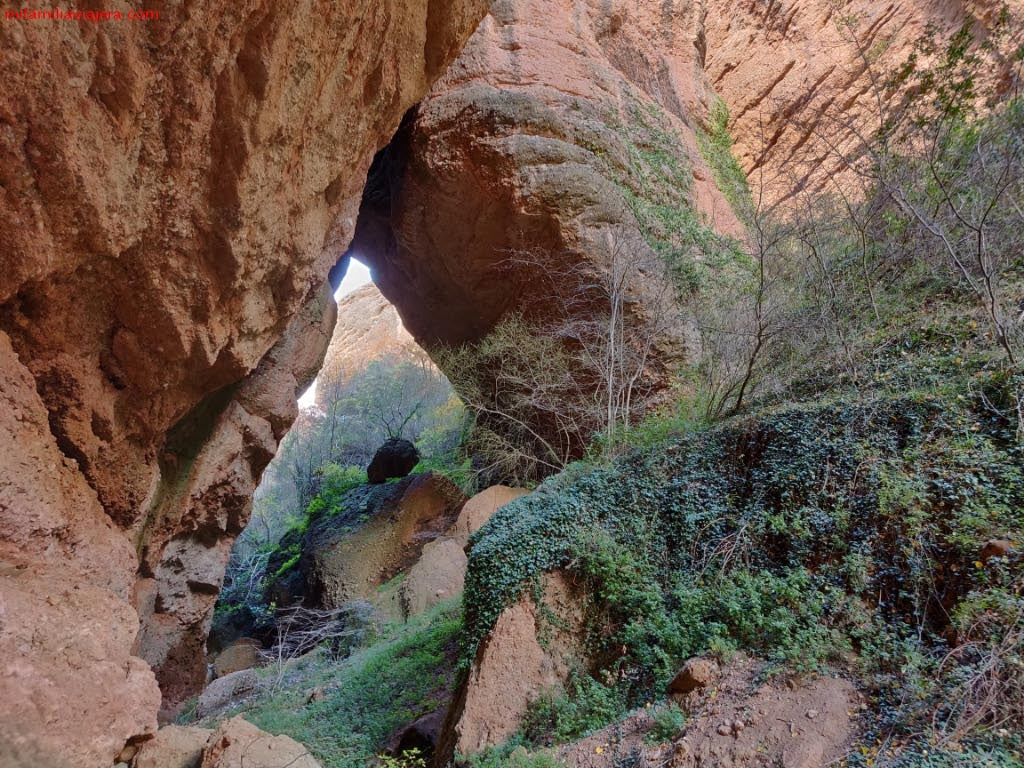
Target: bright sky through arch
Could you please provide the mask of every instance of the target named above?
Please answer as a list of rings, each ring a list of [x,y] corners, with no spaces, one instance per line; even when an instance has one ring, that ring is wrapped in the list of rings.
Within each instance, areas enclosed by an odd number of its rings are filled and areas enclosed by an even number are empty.
[[[349,294],[371,281],[370,269],[361,262],[352,258],[342,281],[334,295],[336,301]],[[315,404],[316,379],[298,400],[299,409],[311,408]]]

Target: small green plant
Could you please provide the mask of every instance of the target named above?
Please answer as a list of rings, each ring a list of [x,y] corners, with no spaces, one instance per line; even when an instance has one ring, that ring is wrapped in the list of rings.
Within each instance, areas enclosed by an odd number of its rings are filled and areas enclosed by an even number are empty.
[[[392,756],[383,754],[378,757],[379,765],[383,768],[427,768],[427,761],[422,752],[417,748],[412,748],[403,751],[397,756]]]
[[[672,741],[680,735],[686,724],[686,715],[680,707],[672,701],[655,707],[651,713],[652,724],[645,737],[649,743],[663,743]]]
[[[456,765],[465,765],[469,768],[565,768],[565,764],[546,751],[531,752],[524,744],[521,736],[514,736],[504,744],[491,747],[468,757],[457,756]]]

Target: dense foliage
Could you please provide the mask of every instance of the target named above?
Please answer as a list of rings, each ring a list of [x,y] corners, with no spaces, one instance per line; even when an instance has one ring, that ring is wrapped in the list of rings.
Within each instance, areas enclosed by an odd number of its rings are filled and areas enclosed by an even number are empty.
[[[466,654],[471,656],[502,610],[551,569],[575,572],[589,606],[588,654],[598,667],[569,685],[569,701],[541,704],[547,732],[567,739],[603,723],[661,690],[682,660],[699,653],[754,652],[787,669],[815,670],[839,663],[883,689],[889,680],[920,690],[914,707],[893,713],[891,727],[912,730],[931,718],[952,731],[965,723],[961,703],[972,699],[969,682],[978,664],[1004,665],[995,675],[1009,686],[1019,679],[1012,650],[995,663],[985,650],[994,645],[1020,643],[1022,569],[1019,555],[983,562],[979,553],[990,538],[1019,540],[1024,531],[1024,464],[1013,418],[989,407],[1004,381],[982,371],[971,383],[972,397],[935,389],[852,404],[841,400],[780,409],[739,420],[623,458],[611,466],[561,475],[501,510],[474,539],[466,595]],[[975,637],[971,652],[953,664],[945,660],[951,638]],[[1020,716],[1020,696],[999,711],[978,713],[977,722]],[[979,612],[987,617],[984,634],[975,629]]]

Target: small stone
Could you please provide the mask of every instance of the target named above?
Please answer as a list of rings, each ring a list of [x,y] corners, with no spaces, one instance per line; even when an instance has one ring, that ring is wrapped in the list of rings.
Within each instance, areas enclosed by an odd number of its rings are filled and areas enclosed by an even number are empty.
[[[116,762],[125,763],[130,763],[137,753],[139,748],[134,744],[130,744],[125,746],[116,758]]]
[[[718,726],[717,731],[719,735],[726,736],[731,735],[732,730],[729,724],[724,723]]]
[[[1013,548],[1013,541],[1002,539],[990,539],[984,546],[980,554],[981,561],[986,562],[990,559],[996,557],[1005,557]]]
[[[693,658],[687,661],[671,682],[668,689],[670,694],[685,694],[694,690],[706,688],[714,682],[719,673],[718,665],[712,660],[701,658]]]
[[[307,704],[323,700],[327,697],[324,688],[321,686],[317,686],[308,693],[306,700]]]
[[[819,713],[816,709],[811,709],[806,712],[806,717],[811,720],[813,720],[818,717]]]

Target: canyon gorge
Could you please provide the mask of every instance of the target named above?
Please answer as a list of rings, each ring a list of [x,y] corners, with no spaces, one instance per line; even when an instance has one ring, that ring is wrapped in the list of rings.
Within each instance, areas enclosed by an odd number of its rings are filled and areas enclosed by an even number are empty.
[[[259,478],[298,414],[296,400],[320,371],[337,316],[332,294],[353,255],[364,261],[415,341],[427,351],[480,340],[510,314],[542,320],[601,277],[624,249],[657,266],[666,254],[693,253],[706,236],[744,242],[746,227],[701,145],[723,103],[737,162],[766,205],[785,206],[797,191],[827,188],[843,175],[822,143],[855,148],[858,132],[874,130],[876,71],[900,64],[929,27],[948,38],[968,20],[979,45],[1002,18],[996,0],[920,0],[834,4],[821,0],[272,0],[165,0],[158,21],[89,23],[3,20],[0,26],[0,186],[4,223],[0,234],[0,764],[105,768],[127,747],[149,740],[205,682],[206,643],[232,543],[246,526]],[[699,356],[701,348],[684,310],[665,318],[659,309],[672,275],[652,265],[624,298],[625,309],[653,339],[644,374],[654,392],[669,392],[678,366]],[[1024,30],[1024,3],[1006,5],[1011,35]],[[1008,63],[990,73],[993,84],[1010,86]]]

